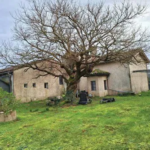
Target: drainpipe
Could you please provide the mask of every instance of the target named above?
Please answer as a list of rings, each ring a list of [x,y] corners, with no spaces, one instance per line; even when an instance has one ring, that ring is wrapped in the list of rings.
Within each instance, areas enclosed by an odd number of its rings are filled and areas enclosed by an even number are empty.
[[[147,72],[147,77],[148,89],[150,90],[149,82],[148,75],[148,71]],[[146,70],[148,70],[148,68],[146,63]]]
[[[130,64],[129,67],[129,76],[130,88],[133,93],[132,87],[131,76],[130,68]]]
[[[109,95],[109,88],[108,79],[108,75],[107,77],[106,83],[107,85],[107,95]]]

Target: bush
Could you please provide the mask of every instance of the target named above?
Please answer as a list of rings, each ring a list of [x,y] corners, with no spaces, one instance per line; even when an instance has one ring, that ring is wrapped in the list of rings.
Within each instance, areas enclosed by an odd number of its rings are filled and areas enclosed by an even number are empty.
[[[15,99],[15,96],[11,93],[9,93],[5,91],[1,88],[0,89],[0,112],[5,112],[3,113],[7,114],[16,109],[16,108],[19,103],[19,101]]]

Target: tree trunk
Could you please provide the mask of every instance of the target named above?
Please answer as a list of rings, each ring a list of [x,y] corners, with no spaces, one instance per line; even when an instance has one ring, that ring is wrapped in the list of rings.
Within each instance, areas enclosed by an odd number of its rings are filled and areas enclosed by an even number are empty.
[[[72,83],[70,82],[67,86],[67,91],[70,91],[75,92],[75,91],[77,88],[77,83]]]
[[[73,81],[72,81],[68,83],[67,86],[66,96],[66,100],[72,104],[73,104],[74,100],[75,102],[75,96],[77,87],[77,83],[79,82]]]

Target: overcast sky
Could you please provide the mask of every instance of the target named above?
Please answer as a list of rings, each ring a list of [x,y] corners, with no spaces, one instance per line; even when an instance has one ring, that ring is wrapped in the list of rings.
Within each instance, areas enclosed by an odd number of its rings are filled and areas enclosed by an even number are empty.
[[[11,15],[12,14],[14,14],[19,8],[19,6],[20,2],[25,3],[27,3],[27,0],[0,0],[0,41],[11,40],[12,34],[13,36],[13,32],[12,30],[14,25],[14,21]],[[131,3],[132,1],[135,5],[136,3],[145,4],[147,7],[147,13],[145,14],[140,18],[139,18],[137,23],[143,25],[141,26],[146,27],[150,27],[150,0],[130,0]],[[74,0],[81,4],[88,3],[86,2],[95,3],[100,2],[100,0]],[[111,5],[115,2],[118,3],[122,2],[122,0],[104,0],[105,4],[107,5],[107,4]],[[149,32],[150,32],[150,28],[149,28]]]

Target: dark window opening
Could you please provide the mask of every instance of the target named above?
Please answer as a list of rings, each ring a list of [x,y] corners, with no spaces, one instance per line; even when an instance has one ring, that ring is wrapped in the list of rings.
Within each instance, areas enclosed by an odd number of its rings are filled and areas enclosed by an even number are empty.
[[[63,77],[61,76],[59,76],[59,84],[62,85],[63,85]]]
[[[48,83],[44,83],[44,88],[48,89]]]
[[[96,91],[96,81],[91,81],[91,89],[92,91]]]
[[[27,88],[28,86],[28,84],[26,82],[24,85],[24,88]]]
[[[33,83],[33,88],[36,88],[36,83]]]
[[[104,80],[104,89],[107,90],[107,82],[108,81]]]

